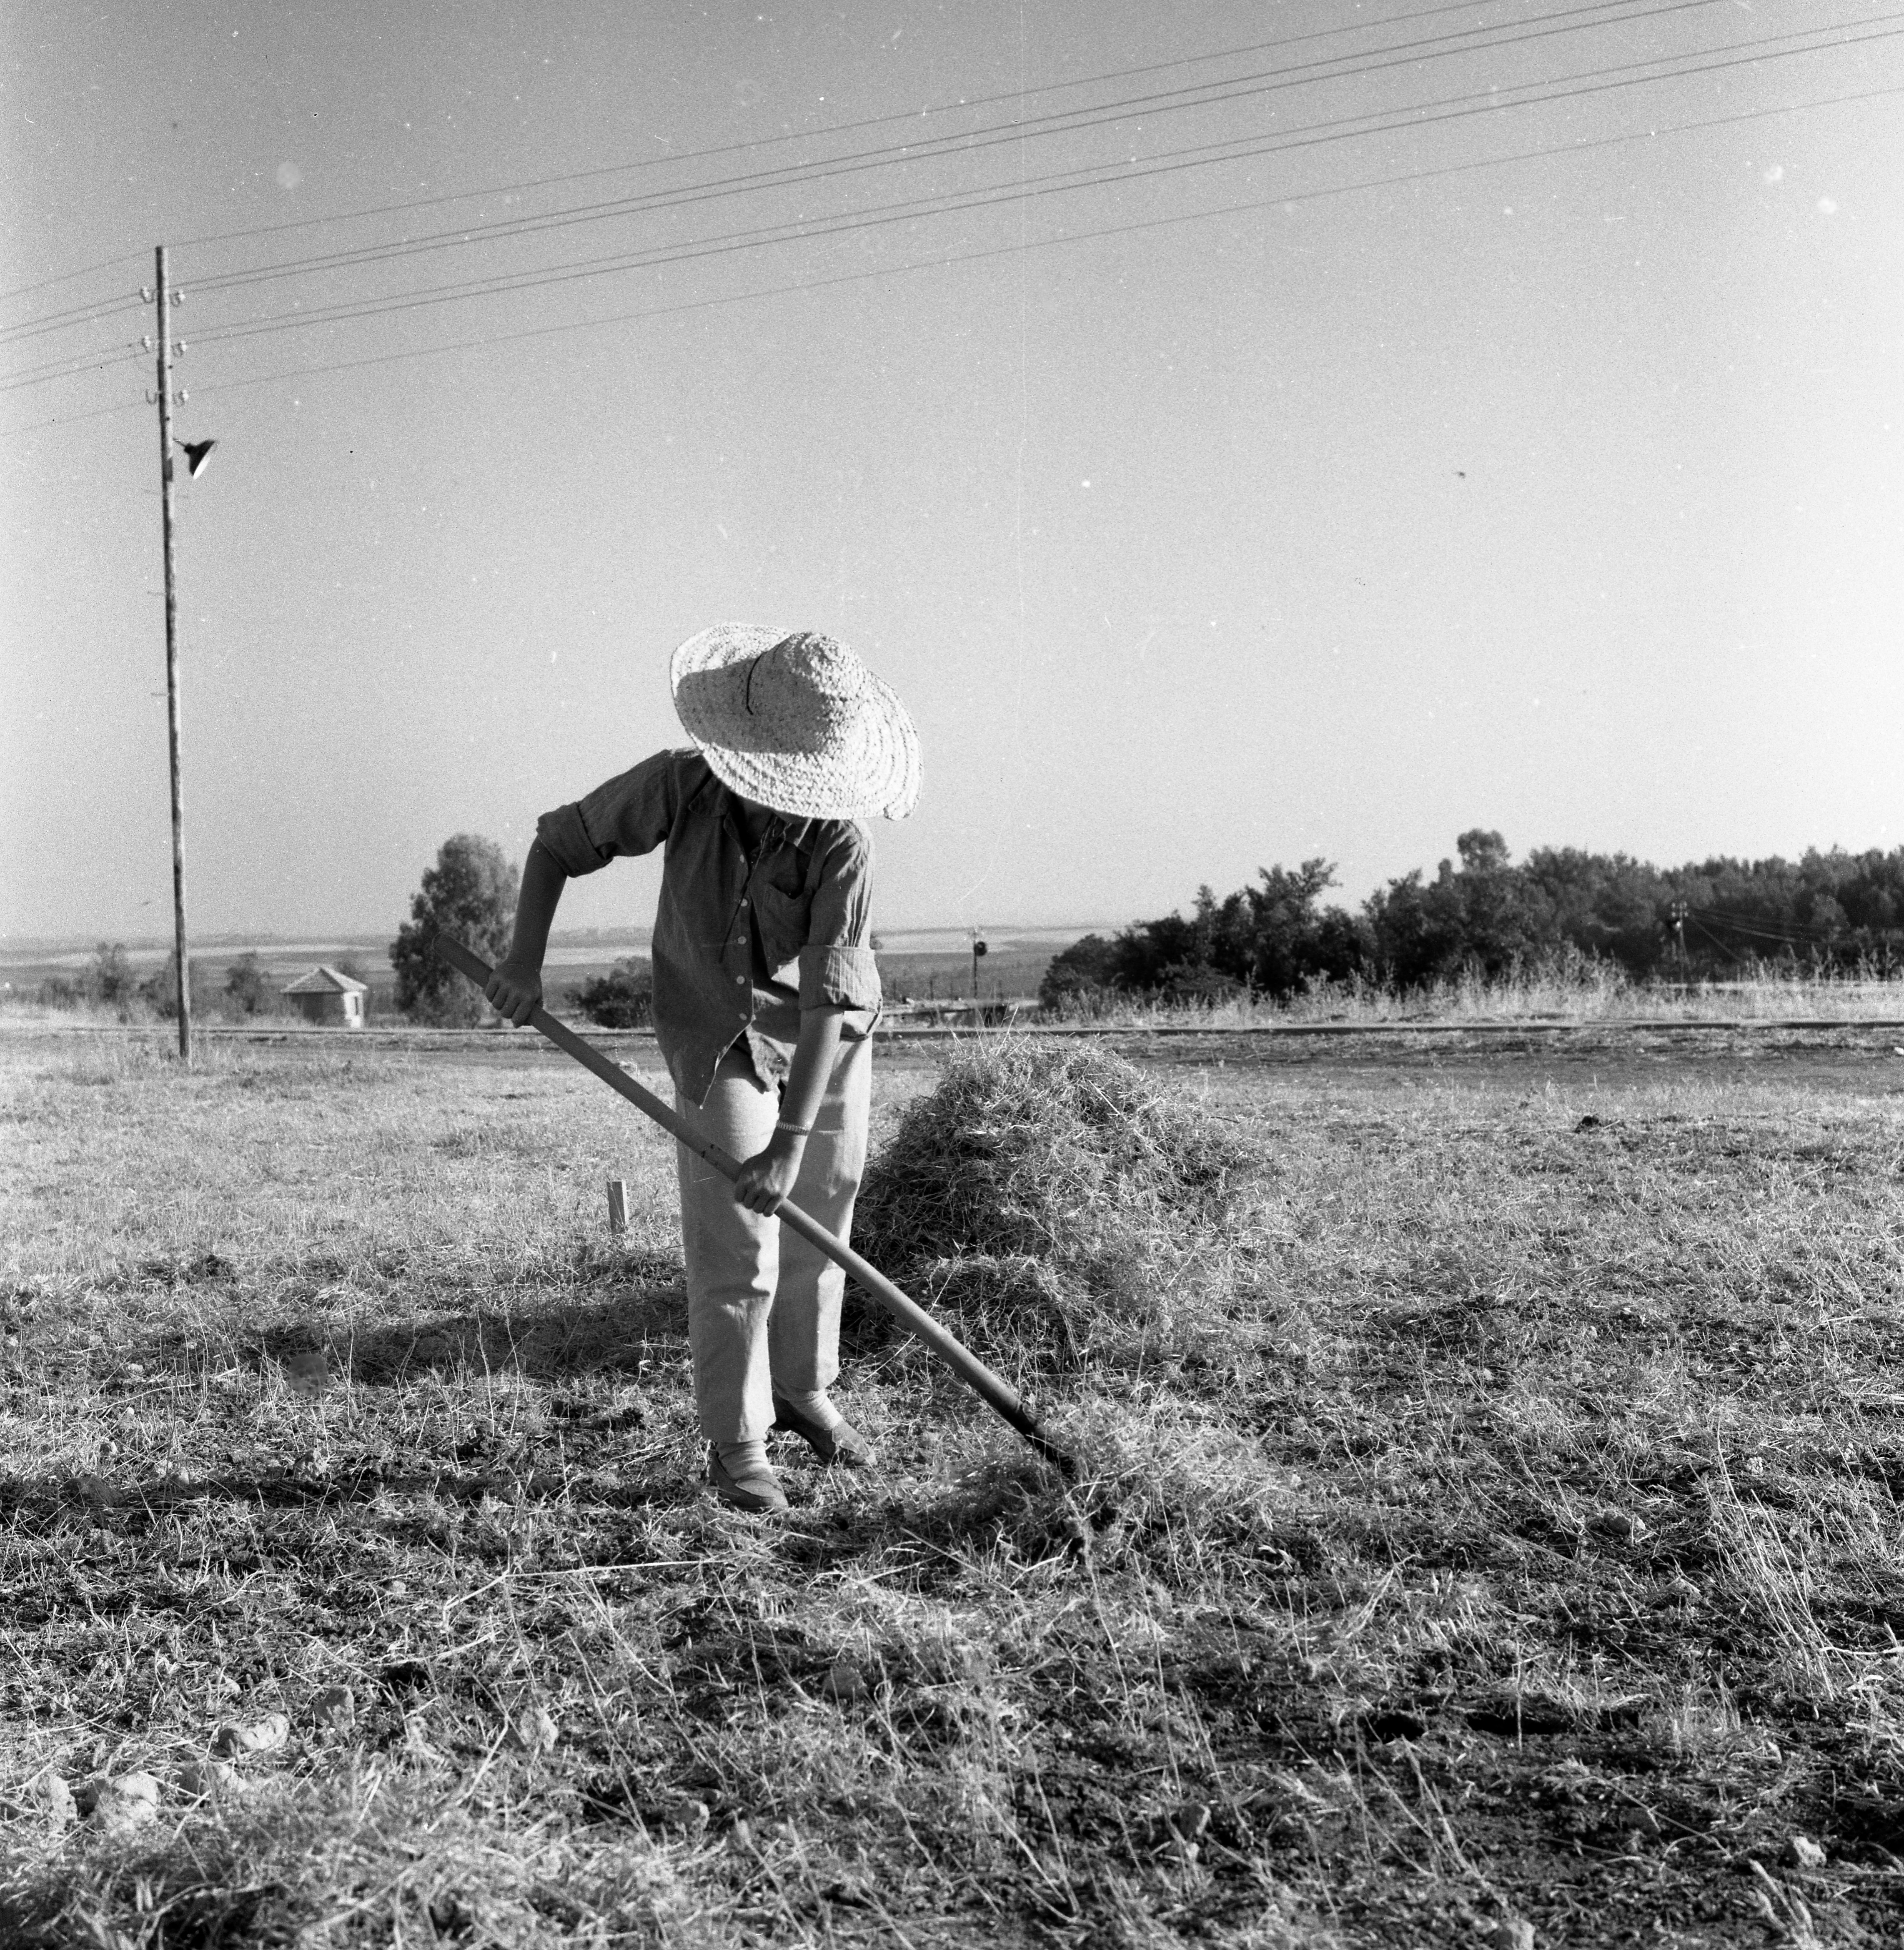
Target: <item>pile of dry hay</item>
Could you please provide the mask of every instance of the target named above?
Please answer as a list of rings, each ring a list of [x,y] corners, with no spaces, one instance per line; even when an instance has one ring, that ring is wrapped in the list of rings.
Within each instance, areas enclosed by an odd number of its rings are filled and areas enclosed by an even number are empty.
[[[1129,1061],[1087,1044],[1059,1045],[1010,1039],[951,1059],[936,1089],[905,1110],[894,1137],[868,1169],[855,1214],[854,1244],[877,1266],[958,1316],[961,1327],[991,1347],[1014,1342],[1025,1358],[1089,1358],[1158,1350],[1184,1327],[1220,1311],[1232,1251],[1224,1221],[1261,1166],[1261,1151],[1198,1104],[1158,1086]]]

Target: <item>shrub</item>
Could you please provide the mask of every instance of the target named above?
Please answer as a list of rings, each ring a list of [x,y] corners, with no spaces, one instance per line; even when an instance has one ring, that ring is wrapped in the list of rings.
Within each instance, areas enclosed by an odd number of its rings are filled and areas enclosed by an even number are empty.
[[[107,1006],[117,1007],[130,1001],[138,985],[123,943],[98,943],[87,986],[91,998]]]
[[[166,1020],[176,1020],[179,1011],[176,961],[170,956],[138,986],[136,996],[156,1014]],[[188,957],[187,967],[192,1009],[195,1018],[202,1018],[209,1013],[215,994],[201,964]]]
[[[256,951],[248,951],[231,964],[226,977],[226,992],[230,1009],[240,1016],[251,1016],[273,1006],[276,998]]]
[[[652,1010],[653,980],[651,967],[645,961],[632,958],[616,964],[607,974],[591,979],[571,992],[572,999],[591,1022],[606,1028],[643,1027],[650,1020]]]
[[[1117,945],[1102,935],[1088,934],[1055,955],[1040,982],[1037,999],[1042,1008],[1071,1014],[1101,1008],[1116,983]]]
[[[1320,981],[1341,981],[1368,973],[1375,958],[1375,938],[1367,920],[1318,905],[1323,892],[1336,883],[1332,864],[1318,857],[1292,870],[1278,867],[1259,869],[1258,882],[1220,899],[1208,885],[1198,889],[1191,915],[1178,913],[1130,925],[1110,940],[1089,936],[1055,959],[1040,998],[1048,1007],[1070,1012],[1101,1005],[1113,992],[1202,1006],[1257,994],[1279,999],[1303,992]]]
[[[1207,965],[1179,963],[1159,971],[1158,989],[1161,1000],[1172,1007],[1210,1008],[1230,1002],[1248,993],[1245,983]]]

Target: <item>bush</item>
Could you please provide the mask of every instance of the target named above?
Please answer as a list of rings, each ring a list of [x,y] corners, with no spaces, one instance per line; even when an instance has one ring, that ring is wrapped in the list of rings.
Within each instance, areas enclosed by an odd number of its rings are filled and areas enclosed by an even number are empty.
[[[511,939],[520,877],[494,842],[478,836],[460,833],[443,843],[434,867],[426,871],[411,904],[411,920],[401,927],[389,952],[397,977],[395,1001],[399,1011],[426,1021],[468,1025],[481,1019],[486,1005],[472,984],[442,961],[434,951],[438,933],[452,933],[492,964],[502,958]]]
[[[1248,993],[1245,984],[1205,964],[1179,964],[1161,970],[1158,991],[1162,1001],[1173,1008],[1213,1008],[1234,1001]]]
[[[1444,858],[1432,882],[1425,882],[1419,870],[1395,881],[1371,898],[1366,908],[1380,970],[1395,986],[1407,989],[1469,971],[1496,978],[1557,942],[1550,904],[1522,871],[1511,867],[1507,846],[1500,833],[1475,828],[1457,838],[1460,868]]]
[[[229,968],[225,990],[229,1008],[238,1016],[251,1016],[273,1006],[276,999],[256,951],[250,951],[238,958]]]
[[[138,985],[123,944],[101,942],[98,945],[86,989],[91,998],[109,1007],[117,1007],[131,1001]]]
[[[1193,937],[1196,953],[1187,963],[1228,979],[1232,987],[1281,999],[1300,992],[1318,980],[1341,980],[1363,970],[1371,958],[1365,930],[1339,909],[1320,910],[1317,905],[1324,891],[1337,884],[1333,864],[1316,857],[1291,870],[1279,867],[1258,869],[1258,885],[1240,889],[1219,902],[1208,886],[1198,890]],[[1189,987],[1179,972],[1175,986],[1187,993]]]
[[[1061,1013],[1094,1013],[1105,1005],[1115,985],[1117,952],[1116,944],[1102,935],[1089,933],[1055,955],[1039,985],[1038,1000],[1042,1008]]]
[[[136,998],[162,1019],[175,1020],[179,1014],[176,960],[169,956],[158,968],[137,986]],[[187,967],[192,1010],[195,1019],[202,1019],[210,1012],[215,995],[201,964],[188,956]]]
[[[1318,905],[1323,891],[1336,883],[1332,864],[1315,858],[1292,870],[1279,867],[1259,869],[1258,883],[1220,899],[1208,885],[1198,889],[1192,911],[1131,924],[1111,940],[1089,936],[1055,959],[1040,1001],[1067,1013],[1102,1005],[1113,993],[1150,998],[1171,1004],[1208,1005],[1259,994],[1279,999],[1305,992],[1319,981],[1342,981],[1370,972],[1376,955],[1374,936],[1367,921]]]
[[[652,969],[647,962],[632,958],[616,964],[607,974],[592,978],[571,992],[572,1000],[591,1022],[602,1027],[621,1029],[645,1026],[651,1018],[653,997]]]

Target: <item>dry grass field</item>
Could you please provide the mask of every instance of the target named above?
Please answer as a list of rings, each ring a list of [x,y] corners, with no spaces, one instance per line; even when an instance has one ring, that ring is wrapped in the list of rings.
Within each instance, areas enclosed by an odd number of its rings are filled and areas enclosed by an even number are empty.
[[[1564,952],[1492,977],[1474,970],[1404,990],[1358,980],[1320,984],[1279,1001],[1264,997],[1186,1003],[1111,997],[1092,1011],[1093,1020],[1139,1027],[1201,1023],[1215,1030],[1296,1025],[1332,1025],[1345,1030],[1422,1023],[1444,1026],[1483,1023],[1617,1026],[1656,1022],[1775,1023],[1789,1022],[1904,1024],[1904,982],[1810,972],[1788,964],[1765,964],[1740,972],[1740,980],[1681,983],[1635,980],[1615,964]]]
[[[781,1451],[795,1509],[777,1525],[723,1512],[698,1486],[668,1145],[591,1079],[501,1035],[403,1049],[215,1045],[185,1075],[157,1041],[15,1028],[0,1043],[0,1939],[10,1945],[1870,1945],[1904,1933],[1904,1297],[1899,1238],[1904,1120],[1885,1039],[1819,1065],[1658,1060],[1551,1067],[1541,1051],[1146,1070],[1147,1086],[1214,1117],[1253,1160],[1217,1232],[1191,1238],[1123,1210],[1127,1271],[1105,1332],[1010,1332],[949,1282],[949,1316],[1035,1391],[1086,1469],[1067,1486],[908,1342],[860,1325],[840,1398],[883,1450],[877,1472],[823,1472]],[[937,1078],[919,1056],[884,1064],[876,1142]],[[634,1227],[608,1235],[603,1185],[631,1181]]]

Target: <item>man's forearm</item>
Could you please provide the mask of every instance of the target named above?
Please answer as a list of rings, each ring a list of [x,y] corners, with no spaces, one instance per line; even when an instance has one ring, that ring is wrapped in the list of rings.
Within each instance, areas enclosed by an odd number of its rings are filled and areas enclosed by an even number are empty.
[[[782,1101],[781,1122],[799,1129],[810,1128],[818,1114],[840,1039],[844,1010],[840,1008],[824,1008],[802,1011],[801,1026]]]
[[[549,933],[568,877],[562,866],[538,839],[531,844],[523,870],[512,943],[506,958],[513,965],[539,970],[545,956]]]

